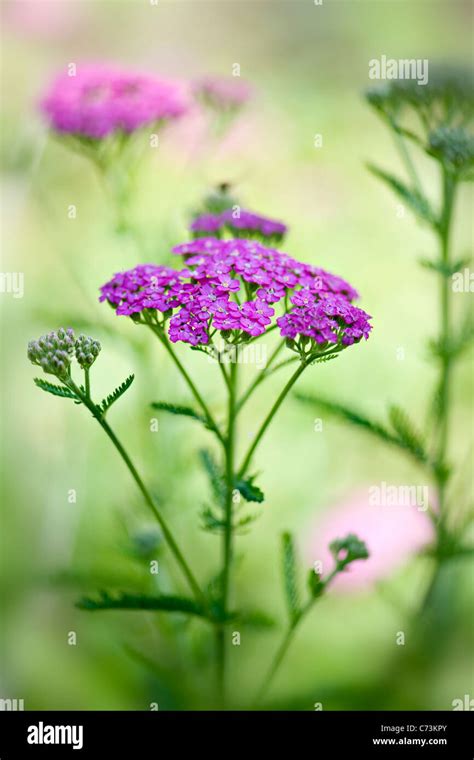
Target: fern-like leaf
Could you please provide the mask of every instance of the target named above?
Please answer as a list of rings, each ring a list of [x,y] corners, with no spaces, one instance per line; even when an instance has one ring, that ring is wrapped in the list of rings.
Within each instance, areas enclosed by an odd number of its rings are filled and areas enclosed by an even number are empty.
[[[392,189],[399,199],[403,201],[418,218],[434,227],[437,227],[437,219],[427,199],[416,190],[405,185],[401,180],[379,168],[371,164],[366,164],[369,171],[388,185]]]
[[[224,479],[220,470],[211,453],[207,450],[200,450],[200,458],[203,466],[208,476],[216,503],[221,507],[225,506],[226,492],[226,488]]]
[[[293,537],[289,532],[282,535],[282,554],[283,576],[285,592],[290,620],[295,621],[298,617],[300,613],[296,561]]]
[[[40,378],[34,378],[34,383],[42,390],[58,397],[66,398],[71,399],[81,404],[80,399],[79,399],[74,392],[65,386],[56,385],[45,380]]]
[[[265,613],[258,610],[252,611],[246,611],[244,610],[235,614],[235,621],[252,628],[259,629],[269,629],[275,627],[275,620]]]
[[[102,415],[105,415],[109,408],[129,389],[132,384],[134,380],[134,375],[132,374],[119,386],[110,394],[98,405]]]
[[[398,438],[385,428],[382,424],[367,417],[357,410],[319,397],[308,396],[297,392],[294,396],[300,401],[314,405],[331,414],[364,429],[388,443],[400,445]]]
[[[419,261],[420,265],[427,269],[438,273],[447,278],[451,277],[465,267],[469,265],[471,259],[467,258],[462,258],[457,260],[450,264],[444,262],[439,260],[434,260],[427,258],[421,258]]]
[[[338,358],[339,354],[335,353],[336,354],[331,354],[324,356],[319,356],[316,354],[313,356],[310,355],[306,360],[307,364],[313,365],[317,363],[325,363],[329,362]]]
[[[112,595],[102,590],[97,597],[84,597],[76,603],[76,607],[88,611],[109,610],[113,609],[118,610],[147,610],[169,612],[178,612],[201,617],[205,616],[205,610],[193,600],[187,598],[169,595],[165,595],[153,597],[144,595],[121,592]]]
[[[415,458],[422,462],[426,462],[428,458],[425,449],[425,444],[422,435],[413,424],[404,410],[398,406],[392,405],[389,411],[389,418],[392,426],[397,434],[400,441],[408,451],[412,453]]]
[[[207,426],[207,422],[206,418],[198,413],[190,407],[164,402],[152,402],[151,407],[159,411],[163,411],[174,415],[185,416],[201,422]]]
[[[250,513],[240,518],[233,523],[233,529],[236,534],[243,535],[247,534],[250,525],[257,520],[261,513]]]
[[[222,532],[225,528],[225,521],[219,518],[215,513],[210,507],[206,507],[201,514],[202,524],[202,528],[210,532],[215,533]]]

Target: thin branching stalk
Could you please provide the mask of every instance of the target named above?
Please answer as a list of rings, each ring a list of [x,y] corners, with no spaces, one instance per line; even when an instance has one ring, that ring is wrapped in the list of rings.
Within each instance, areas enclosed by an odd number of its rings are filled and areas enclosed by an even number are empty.
[[[268,690],[286,655],[295,635],[297,629],[320,597],[315,598],[310,598],[295,617],[291,620],[284,634],[280,644],[276,652],[266,676],[255,698],[255,707],[260,703]],[[327,577],[324,581],[323,588],[326,589],[339,571],[337,566]]]
[[[159,524],[168,545],[188,582],[193,593],[199,603],[204,603],[204,597],[199,585],[175,539],[166,521],[154,501],[126,450],[108,423],[98,407],[92,402],[89,396],[82,392],[71,378],[67,384],[89,410],[112,442],[128,469],[143,496],[144,500]]]
[[[236,397],[237,391],[238,357],[236,353],[231,363],[228,378],[228,404],[227,427],[224,446],[225,456],[225,501],[223,541],[222,577],[221,586],[222,593],[221,600],[221,608],[223,619],[227,616],[228,609],[233,548],[233,496],[235,475],[234,468],[236,429]],[[221,698],[225,705],[226,648],[225,635],[225,628],[223,624],[217,630],[218,664],[218,685]]]
[[[246,473],[255,452],[263,436],[280,406],[291,389],[308,365],[303,361],[287,382],[272,406],[247,453],[237,475],[241,477]]]
[[[167,338],[159,327],[149,322],[147,323],[160,341],[172,359],[188,386],[192,394],[206,418],[209,425],[213,430],[221,442],[224,446],[224,438],[219,428],[208,407],[190,376],[172,348]]]

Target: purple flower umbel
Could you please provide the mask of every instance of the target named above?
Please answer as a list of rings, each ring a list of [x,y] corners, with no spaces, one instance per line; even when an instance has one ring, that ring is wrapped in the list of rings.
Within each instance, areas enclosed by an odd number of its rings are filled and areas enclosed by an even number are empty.
[[[194,219],[189,228],[195,237],[210,236],[221,237],[226,230],[233,237],[242,237],[248,239],[256,238],[265,241],[279,242],[284,237],[287,231],[286,225],[279,221],[267,218],[238,207],[232,207],[219,214],[206,213]]]
[[[168,326],[169,340],[186,342],[194,346],[210,344],[217,332],[227,342],[235,344],[257,337],[276,324],[289,346],[305,357],[312,351],[321,352],[331,345],[342,348],[368,338],[371,328],[369,315],[351,303],[359,294],[344,280],[319,268],[298,261],[286,254],[257,242],[239,239],[225,241],[215,238],[200,238],[174,248],[174,253],[184,256],[186,267],[180,270],[154,265],[141,265],[115,276],[101,288],[101,301],[107,300],[115,309],[117,314],[133,316],[135,320],[157,324],[163,329]],[[277,308],[281,312],[273,323]]]

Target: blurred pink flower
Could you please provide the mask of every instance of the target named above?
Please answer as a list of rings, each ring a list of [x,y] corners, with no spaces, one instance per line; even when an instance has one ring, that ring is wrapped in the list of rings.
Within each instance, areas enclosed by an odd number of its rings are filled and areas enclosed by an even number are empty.
[[[376,582],[385,578],[404,564],[418,551],[430,543],[434,537],[434,530],[428,515],[415,506],[402,506],[374,505],[368,487],[353,493],[322,516],[311,531],[310,544],[308,548],[308,558],[312,567],[316,561],[322,562],[323,576],[330,571],[334,563],[328,547],[329,543],[335,539],[344,537],[349,533],[356,534],[358,538],[365,542],[369,551],[369,559],[355,561],[333,581],[333,586],[338,591],[352,591],[370,587]]]
[[[192,88],[196,97],[207,105],[220,110],[233,110],[241,107],[250,99],[252,92],[250,85],[238,77],[227,77],[207,76],[195,81]]]
[[[6,23],[21,33],[33,37],[56,37],[66,34],[75,29],[83,14],[84,8],[77,3],[60,2],[59,0],[8,0],[3,5],[3,17]]]
[[[52,128],[58,132],[96,139],[100,139],[119,131],[129,133],[146,125],[176,119],[187,111],[188,103],[182,83],[163,79],[146,73],[139,73],[101,63],[80,64],[72,72],[64,71],[54,80],[42,102],[41,107]]]

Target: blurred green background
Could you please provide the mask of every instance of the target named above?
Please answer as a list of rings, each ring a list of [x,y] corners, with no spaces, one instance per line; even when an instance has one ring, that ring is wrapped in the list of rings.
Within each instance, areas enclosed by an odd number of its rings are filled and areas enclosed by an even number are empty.
[[[350,402],[374,416],[383,415],[387,402],[397,401],[420,419],[434,385],[435,369],[427,360],[426,341],[438,330],[436,279],[416,262],[434,251],[435,241],[363,167],[368,159],[394,173],[401,172],[390,136],[360,96],[368,84],[368,60],[382,55],[471,62],[472,6],[467,2],[303,2],[131,2],[7,2],[3,0],[2,64],[3,271],[25,273],[24,298],[1,294],[3,362],[2,634],[5,665],[1,696],[25,699],[25,709],[148,709],[153,701],[162,709],[207,707],[212,689],[213,642],[205,625],[144,613],[86,613],[73,607],[80,595],[101,588],[135,590],[153,587],[145,557],[138,557],[135,537],[154,529],[129,475],[90,415],[68,402],[41,394],[33,385],[34,370],[26,359],[26,341],[62,324],[88,330],[104,347],[93,376],[99,398],[134,371],[135,386],[111,413],[110,420],[154,490],[201,580],[215,573],[220,555],[218,539],[199,529],[199,512],[209,491],[196,452],[212,442],[190,421],[159,415],[159,433],[150,433],[150,400],[189,401],[187,391],[153,338],[96,301],[98,288],[114,272],[142,261],[131,239],[114,233],[111,211],[93,167],[49,136],[38,112],[38,102],[52,75],[71,62],[106,60],[188,80],[207,73],[230,75],[235,62],[256,92],[224,141],[196,138],[191,122],[168,128],[157,150],[145,152],[131,211],[149,261],[168,262],[170,246],[187,239],[188,214],[217,182],[230,181],[244,206],[286,222],[291,228],[282,250],[343,276],[361,291],[361,305],[374,316],[371,340],[344,353],[336,362],[314,367],[302,380],[301,389]],[[329,595],[302,626],[267,700],[268,707],[312,710],[316,701],[326,709],[403,708],[451,709],[452,700],[472,691],[472,568],[466,560],[449,566],[449,623],[433,623],[422,649],[396,647],[396,632],[409,630],[409,609],[415,610],[431,573],[430,560],[414,557],[381,585],[361,593]],[[250,535],[238,539],[234,597],[244,606],[263,609],[279,621],[274,630],[243,630],[241,647],[231,647],[229,689],[233,706],[247,705],[280,639],[285,611],[279,561],[279,534],[290,528],[306,561],[314,524],[340,500],[371,483],[420,483],[423,476],[397,453],[328,418],[322,434],[314,432],[315,411],[289,398],[263,442],[256,461],[266,500]],[[456,373],[451,450],[454,461],[472,463],[472,355]],[[180,345],[179,354],[218,413],[225,408],[221,377],[205,358]],[[240,450],[285,378],[278,373],[253,399],[240,423]],[[464,186],[456,212],[454,246],[459,257],[472,248],[471,195]],[[166,590],[182,583],[166,550],[159,549],[159,584]],[[470,465],[458,484],[463,501],[473,497]],[[436,187],[435,167],[427,161],[418,166],[426,186]],[[77,206],[77,219],[68,219],[69,204]],[[68,503],[69,489],[76,489],[77,503]],[[70,631],[77,632],[77,645],[67,644]],[[460,311],[470,294],[458,295]],[[322,134],[322,148],[315,147],[315,134]]]

